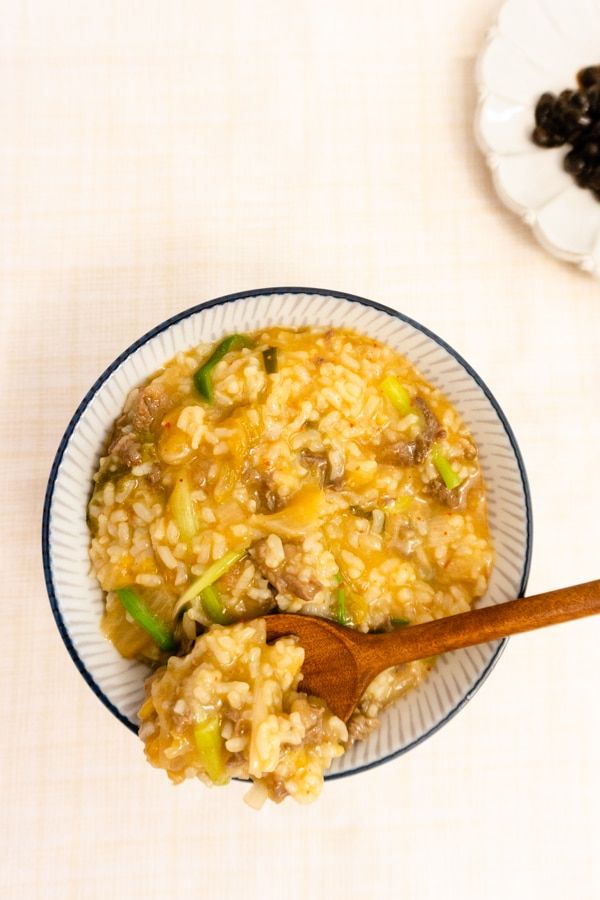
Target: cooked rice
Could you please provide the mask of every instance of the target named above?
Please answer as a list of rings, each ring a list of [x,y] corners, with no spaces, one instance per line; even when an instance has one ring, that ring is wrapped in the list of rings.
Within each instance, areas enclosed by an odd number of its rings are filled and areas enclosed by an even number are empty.
[[[194,725],[215,714],[219,716],[219,728],[227,754],[227,777],[249,778],[264,785],[271,796],[280,797],[289,794],[302,803],[312,801],[321,790],[324,772],[334,758],[343,754],[348,735],[345,724],[330,713],[322,702],[297,691],[305,651],[291,638],[282,638],[272,645],[267,645],[264,619],[223,628],[216,626],[197,640],[191,653],[182,658],[173,656],[149,683],[147,701],[142,709],[141,735],[145,741],[147,758],[155,766],[166,768],[170,778],[177,783],[187,778],[198,777],[209,785],[213,783],[202,767],[194,738]]]
[[[348,623],[363,632],[428,621],[467,610],[486,590],[493,562],[485,498],[475,443],[453,406],[391,348],[347,330],[273,328],[254,334],[255,347],[228,352],[212,371],[214,404],[207,404],[194,388],[192,376],[212,352],[206,344],[181,353],[128,398],[110,444],[114,449],[101,459],[89,508],[92,568],[107,596],[103,628],[122,655],[164,665],[166,658],[149,634],[125,612],[115,591],[131,584],[153,615],[171,627],[184,655],[171,658],[150,683],[151,697],[161,702],[141,726],[149,757],[177,780],[194,776],[208,779],[188,738],[180,737],[218,701],[229,776],[252,777],[262,785],[252,797],[292,795],[301,800],[316,796],[328,763],[355,739],[363,739],[376,725],[379,711],[425,678],[432,660],[384,671],[368,688],[349,726],[349,739],[328,711],[318,714],[333,725],[311,744],[305,720],[323,705],[297,691],[302,650],[289,641],[265,648],[260,623],[216,627],[199,597],[177,618],[178,600],[191,583],[230,551],[252,544],[252,549],[218,583],[225,615],[230,621],[247,620],[278,610],[340,618],[339,582],[343,582]],[[446,432],[436,443],[465,487],[462,504],[449,509],[435,492],[438,473],[430,454],[416,465],[398,465],[385,460],[386,447],[418,441],[424,426],[417,406],[400,415],[381,390],[381,381],[394,374],[412,397],[419,396]],[[249,715],[262,689],[250,671],[253,648],[271,669],[281,697],[267,716]],[[253,755],[231,723],[241,712],[250,724]],[[267,375],[261,354],[268,347],[278,347],[278,371]],[[202,699],[191,700],[186,685],[209,678]],[[224,693],[232,665],[246,674]],[[175,496],[178,483],[188,503],[188,520]],[[307,764],[299,767],[299,750],[306,751]],[[132,447],[131,461],[117,445]]]

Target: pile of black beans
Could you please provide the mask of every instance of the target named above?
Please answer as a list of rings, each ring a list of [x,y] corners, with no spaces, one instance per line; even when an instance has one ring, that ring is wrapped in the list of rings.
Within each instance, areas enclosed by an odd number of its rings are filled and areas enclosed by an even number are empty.
[[[581,188],[589,188],[600,201],[600,65],[583,68],[577,75],[578,90],[564,90],[557,96],[551,93],[544,93],[538,100],[535,110],[536,126],[532,135],[533,142],[543,148],[558,147],[568,144],[571,148],[564,158],[563,166]]]

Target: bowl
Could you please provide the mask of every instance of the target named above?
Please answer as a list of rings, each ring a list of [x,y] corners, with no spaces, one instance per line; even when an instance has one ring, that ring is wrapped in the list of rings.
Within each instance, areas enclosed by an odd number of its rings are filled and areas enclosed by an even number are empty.
[[[539,242],[555,257],[573,262],[594,275],[600,274],[600,204],[589,190],[580,188],[563,168],[563,159],[569,147],[541,149],[531,141],[536,103],[542,93],[549,91],[556,94],[567,88],[575,88],[578,69],[600,63],[600,6],[579,0],[507,0],[500,10],[496,24],[490,31],[478,61],[476,75],[479,98],[475,127],[477,140],[491,170],[495,187],[501,200],[530,226]]]
[[[490,526],[497,554],[496,565],[482,605],[495,604],[524,594],[530,564],[532,529],[529,491],[524,466],[513,432],[493,395],[468,363],[443,340],[413,320],[378,303],[345,293],[306,288],[274,288],[228,295],[181,312],[148,332],[122,353],[98,378],[77,408],[60,443],[49,478],[43,513],[43,563],[50,604],[61,636],[79,672],[106,707],[134,733],[137,729],[136,713],[144,697],[143,684],[149,670],[141,663],[121,658],[99,629],[104,600],[99,586],[90,573],[86,507],[98,458],[129,391],[182,349],[226,335],[278,324],[294,327],[314,325],[347,327],[386,343],[407,357],[431,383],[442,389],[462,415],[479,444],[481,465],[488,488]],[[500,640],[442,656],[426,681],[381,715],[381,727],[334,763],[327,778],[355,773],[404,753],[441,728],[462,708],[490,673],[505,643]]]

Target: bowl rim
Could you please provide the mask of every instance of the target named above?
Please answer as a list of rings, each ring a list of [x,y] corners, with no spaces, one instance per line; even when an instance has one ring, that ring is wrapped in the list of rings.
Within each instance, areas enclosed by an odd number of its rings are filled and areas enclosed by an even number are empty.
[[[487,385],[474,369],[453,347],[431,330],[410,317],[383,304],[346,292],[316,288],[291,286],[256,289],[227,294],[195,305],[177,313],[150,329],[118,355],[104,370],[88,390],[74,412],[59,443],[51,468],[44,498],[42,522],[42,554],[44,577],[53,617],[64,644],[74,664],[85,681],[104,706],[137,737],[137,730],[133,724],[112,702],[97,683],[75,647],[61,613],[53,578],[50,547],[50,520],[52,501],[60,467],[71,437],[86,409],[100,388],[120,365],[143,345],[178,322],[211,308],[239,300],[268,295],[300,294],[317,295],[345,300],[386,313],[408,324],[432,340],[452,356],[480,388],[495,411],[506,433],[518,466],[523,492],[525,516],[525,553],[519,595],[524,596],[530,572],[533,538],[532,508],[529,482],[520,448],[513,431],[500,405]],[[371,769],[406,753],[426,740],[448,723],[470,700],[488,677],[501,655],[507,642],[506,637],[498,642],[497,648],[471,688],[448,712],[440,721],[405,746],[379,759],[366,763],[346,772],[326,774],[326,781],[341,778]]]

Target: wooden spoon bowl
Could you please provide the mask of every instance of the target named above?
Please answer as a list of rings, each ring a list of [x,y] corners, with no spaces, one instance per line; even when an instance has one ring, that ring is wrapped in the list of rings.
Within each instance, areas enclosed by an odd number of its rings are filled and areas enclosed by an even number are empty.
[[[390,667],[433,656],[446,652],[590,615],[600,613],[600,580],[590,582],[483,608],[382,634],[365,634],[336,624],[326,619],[302,615],[280,614],[265,617],[268,642],[286,635],[297,635],[305,652],[302,690],[322,698],[333,712],[344,721],[348,720],[369,683],[382,671]]]

